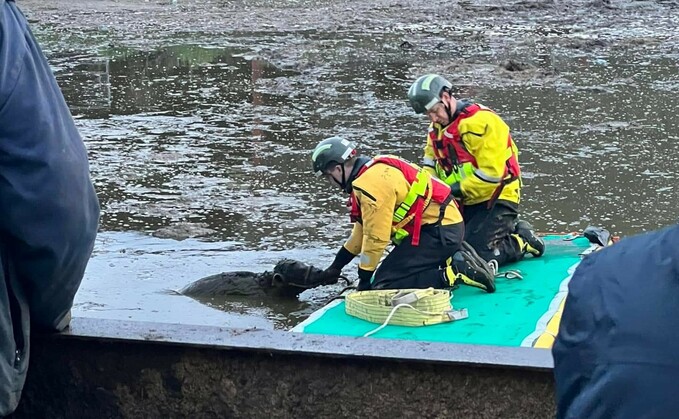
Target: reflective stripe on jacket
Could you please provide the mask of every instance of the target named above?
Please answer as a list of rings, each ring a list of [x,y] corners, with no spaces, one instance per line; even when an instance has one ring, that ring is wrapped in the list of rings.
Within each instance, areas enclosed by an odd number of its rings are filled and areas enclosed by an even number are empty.
[[[352,235],[344,246],[353,254],[362,254],[360,264],[363,269],[370,270],[375,269],[387,245],[394,240],[397,231],[403,230],[408,234],[412,234],[414,244],[419,233],[419,225],[435,224],[439,219],[441,205],[451,193],[449,187],[439,180],[429,176],[417,166],[398,158],[387,156],[380,156],[365,165],[352,183],[353,190],[351,196],[352,218],[354,225]],[[462,217],[455,204],[445,205],[441,224],[446,225],[462,222]],[[423,196],[412,186],[417,184],[418,177],[428,180]],[[414,197],[414,204],[408,204],[409,196]],[[429,205],[425,205],[431,189]],[[421,215],[416,215],[419,210]]]
[[[430,124],[423,161],[425,165],[434,168],[429,170],[448,184],[459,182],[464,197],[463,202],[468,205],[489,201],[495,194],[499,193],[498,198],[518,203],[520,199],[520,167],[518,161],[518,150],[510,135],[509,128],[500,117],[489,109],[477,104],[461,101],[453,122],[444,128],[437,124]]]

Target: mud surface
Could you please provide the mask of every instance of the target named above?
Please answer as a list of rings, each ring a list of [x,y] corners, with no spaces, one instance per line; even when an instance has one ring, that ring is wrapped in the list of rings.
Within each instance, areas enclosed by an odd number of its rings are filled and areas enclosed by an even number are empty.
[[[617,234],[627,235],[677,222],[679,191],[673,179],[678,170],[679,8],[677,1],[508,1],[462,1],[443,4],[398,0],[359,2],[339,1],[49,1],[20,1],[50,61],[89,149],[94,177],[103,209],[102,238],[77,302],[80,312],[91,312],[86,304],[104,304],[126,319],[117,308],[136,307],[134,318],[153,317],[136,294],[153,294],[165,304],[181,304],[160,293],[159,283],[170,282],[180,287],[200,277],[227,270],[269,270],[281,253],[324,267],[350,229],[343,198],[310,174],[308,152],[320,138],[339,133],[361,142],[365,154],[391,152],[418,161],[427,123],[409,110],[404,97],[409,83],[423,72],[438,71],[449,76],[459,96],[469,96],[497,110],[512,127],[525,173],[522,210],[539,231],[579,230],[590,223],[604,225]],[[260,320],[282,328],[298,320],[287,308],[246,303],[244,322]],[[155,258],[143,242],[152,233],[165,252]],[[183,321],[200,322],[202,310],[186,309]],[[126,248],[124,271],[108,266]],[[124,275],[127,284],[117,300],[111,298]],[[205,243],[222,249],[217,255],[192,244]],[[229,302],[214,306],[234,311]]]

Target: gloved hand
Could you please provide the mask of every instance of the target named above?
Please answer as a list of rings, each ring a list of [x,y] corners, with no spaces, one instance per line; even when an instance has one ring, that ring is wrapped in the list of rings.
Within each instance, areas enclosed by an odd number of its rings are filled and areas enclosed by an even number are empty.
[[[358,270],[359,282],[357,288],[358,291],[363,291],[371,289],[371,279],[374,271],[370,271],[359,268]]]
[[[326,284],[331,284],[336,283],[338,278],[341,274],[342,268],[348,264],[356,256],[349,252],[343,245],[338,252],[332,264],[328,268],[323,271],[323,279]]]
[[[342,246],[336,255],[334,260],[331,266],[340,270],[345,266],[352,261],[355,255],[350,252],[343,246]]]
[[[326,285],[336,283],[338,279],[341,274],[341,269],[339,269],[333,266],[330,266],[322,272],[323,283]]]

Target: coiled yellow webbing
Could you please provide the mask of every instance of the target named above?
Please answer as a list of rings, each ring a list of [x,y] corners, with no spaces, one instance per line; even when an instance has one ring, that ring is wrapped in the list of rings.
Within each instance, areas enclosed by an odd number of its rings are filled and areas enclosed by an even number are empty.
[[[345,310],[347,314],[374,323],[381,323],[383,327],[388,324],[406,326],[420,326],[437,324],[467,318],[467,310],[455,311],[451,305],[452,293],[447,290],[429,288],[427,289],[376,290],[357,292],[347,295],[345,301]],[[376,330],[365,335],[376,332]]]

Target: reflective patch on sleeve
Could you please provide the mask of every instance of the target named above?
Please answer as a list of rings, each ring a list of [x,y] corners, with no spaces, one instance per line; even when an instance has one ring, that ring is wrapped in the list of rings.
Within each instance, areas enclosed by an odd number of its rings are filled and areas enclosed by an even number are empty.
[[[504,179],[502,178],[494,177],[490,176],[485,173],[480,169],[474,169],[474,174],[480,179],[486,182],[491,183],[499,183]]]
[[[424,166],[435,167],[436,163],[437,162],[433,159],[429,158],[423,158],[422,163]]]

